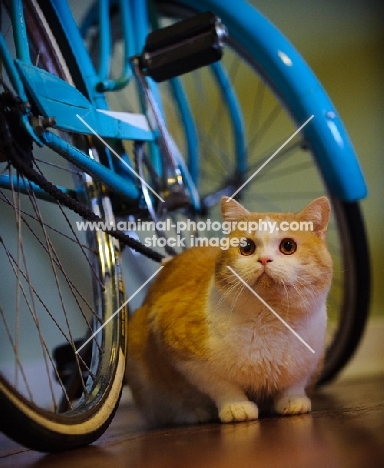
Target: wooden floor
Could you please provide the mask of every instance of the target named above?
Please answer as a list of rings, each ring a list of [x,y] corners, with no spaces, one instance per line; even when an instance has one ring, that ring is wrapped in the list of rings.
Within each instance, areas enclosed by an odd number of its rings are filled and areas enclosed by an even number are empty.
[[[152,431],[146,432],[137,413],[127,401],[123,401],[111,426],[101,439],[91,446],[78,450],[52,455],[44,455],[26,449],[0,435],[0,467],[47,467],[100,468],[104,467],[187,468],[240,468],[254,467],[315,468],[357,468],[384,467],[384,377],[353,381],[339,381],[319,391],[313,401],[313,412],[309,415],[285,417],[268,417],[255,422],[223,425],[213,424]]]

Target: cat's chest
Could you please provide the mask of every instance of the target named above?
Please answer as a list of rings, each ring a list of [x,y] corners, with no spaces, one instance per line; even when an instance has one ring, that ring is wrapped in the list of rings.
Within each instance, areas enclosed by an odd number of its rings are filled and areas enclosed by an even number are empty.
[[[266,361],[273,361],[279,364],[283,362],[284,351],[288,346],[285,333],[276,321],[266,321],[258,318],[245,320],[230,319],[226,318],[216,320],[210,327],[209,340],[209,348],[212,353],[220,354],[223,361],[228,361],[228,366],[235,364],[254,367]]]
[[[256,391],[271,390],[288,384],[291,377],[305,374],[305,369],[312,368],[313,355],[288,329],[283,323],[271,316],[266,315],[264,310],[259,309],[254,310],[254,316],[243,319],[238,317],[233,313],[229,315],[225,314],[220,318],[216,317],[214,321],[210,323],[210,329],[208,345],[211,360],[221,375],[226,376],[239,383],[245,388],[252,389]]]

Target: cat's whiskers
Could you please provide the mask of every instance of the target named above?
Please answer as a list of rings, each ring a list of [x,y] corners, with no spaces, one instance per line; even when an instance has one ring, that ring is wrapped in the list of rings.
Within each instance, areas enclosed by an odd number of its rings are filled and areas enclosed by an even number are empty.
[[[289,313],[290,305],[290,298],[288,289],[286,284],[283,278],[281,278],[280,281],[284,289],[286,297],[287,305],[287,313]]]
[[[299,280],[298,280],[290,286],[295,290],[301,301],[304,306],[304,307],[308,308],[310,305],[310,300],[308,299],[308,295],[312,296],[313,297],[314,296],[314,292],[312,288],[310,289],[308,288],[306,283]]]
[[[225,292],[222,293],[222,295],[227,296],[228,294],[228,287],[232,288],[237,286],[238,285],[238,281],[235,277],[228,275],[229,276],[222,277],[218,282],[219,286],[221,286],[223,287]]]
[[[220,296],[215,306],[215,310],[219,309],[223,302],[229,297],[231,297],[231,301],[229,302],[231,315],[233,313],[240,297],[244,291],[246,287],[243,282],[238,280],[235,276],[231,275],[226,276],[220,280],[220,285],[224,287],[224,291],[221,291]],[[245,283],[249,284],[251,279],[253,279],[254,273],[249,271],[248,274],[243,273],[242,277]]]
[[[220,284],[224,289],[224,291],[220,291],[220,295],[218,301],[217,301],[215,306],[215,310],[219,309],[224,301],[230,296],[231,296],[233,292],[239,285],[238,279],[230,275],[226,275],[225,277],[220,279]]]
[[[241,287],[239,289],[235,297],[234,297],[232,310],[233,310],[241,294],[245,289],[246,287],[245,283],[249,285],[253,284],[252,283],[252,280],[254,280],[254,272],[253,270],[248,272],[244,272],[242,278],[244,282],[237,280]]]
[[[218,301],[217,301],[215,309],[219,309],[229,296],[231,296],[233,292],[237,285],[231,285],[231,286],[226,288],[225,292],[221,292]]]
[[[232,302],[231,310],[231,314],[233,313],[235,306],[238,301],[239,298],[241,294],[244,290],[245,289],[245,285],[243,284],[241,284],[240,288],[239,288],[237,293],[234,298]]]
[[[296,283],[300,286],[303,293],[311,295],[313,297],[317,294],[318,290],[318,288],[309,280],[305,280],[301,278],[302,279],[298,279]]]

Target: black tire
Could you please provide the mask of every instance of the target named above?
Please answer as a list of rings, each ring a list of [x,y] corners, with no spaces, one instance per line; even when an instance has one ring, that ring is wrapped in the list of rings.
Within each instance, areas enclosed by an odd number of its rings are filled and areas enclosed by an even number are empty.
[[[345,278],[344,293],[338,326],[334,333],[332,341],[328,347],[323,370],[318,382],[319,386],[329,382],[340,372],[353,356],[359,344],[364,332],[368,316],[370,297],[371,274],[367,238],[359,204],[342,202],[333,200],[333,206],[342,240],[343,256],[345,260],[346,273]]]
[[[124,377],[125,366],[127,310],[124,306],[117,316],[115,312],[124,304],[125,298],[120,256],[121,252],[119,242],[101,231],[77,233],[75,223],[83,219],[42,194],[36,197],[27,182],[26,190],[0,189],[0,207],[4,221],[0,227],[2,270],[2,278],[10,278],[8,283],[0,289],[0,347],[3,361],[0,365],[0,430],[18,442],[34,450],[50,452],[70,449],[91,443],[101,435],[109,425],[118,406]],[[23,3],[32,56],[37,57],[39,49],[44,51],[39,60],[40,66],[59,76],[72,82],[84,92],[85,88],[64,34],[49,2],[27,0]],[[28,153],[34,168],[53,184],[73,187],[73,191],[87,208],[111,223],[114,219],[111,202],[102,185],[75,168],[64,166],[60,157],[51,153],[37,158],[33,155]],[[101,157],[103,151],[87,139],[78,138],[73,144],[93,153],[94,157]],[[5,161],[1,173],[7,172],[17,180],[25,180],[22,170],[5,167]],[[36,353],[39,363],[38,378],[33,381],[34,367],[30,365],[30,357]],[[7,17],[7,2],[0,1],[2,27]],[[69,358],[63,362],[61,349],[69,348]],[[48,384],[51,388],[47,398],[40,398]],[[14,316],[20,316],[16,326]],[[56,43],[51,42],[53,31]],[[101,327],[110,318],[109,325]],[[50,272],[45,279],[45,269]],[[83,350],[75,353],[84,344]],[[23,148],[26,155],[29,149]]]

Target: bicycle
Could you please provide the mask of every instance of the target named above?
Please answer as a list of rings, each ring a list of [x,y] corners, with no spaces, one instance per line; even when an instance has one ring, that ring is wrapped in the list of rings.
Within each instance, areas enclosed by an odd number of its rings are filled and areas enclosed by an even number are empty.
[[[100,0],[91,7],[80,29],[73,20],[66,1],[5,0],[1,2],[0,193],[2,220],[0,233],[2,278],[0,287],[1,343],[0,385],[1,431],[34,450],[57,451],[92,443],[106,430],[117,408],[124,378],[126,327],[128,317],[121,257],[124,244],[160,262],[163,254],[141,245],[140,232],[130,235],[115,228],[119,220],[217,219],[217,204],[222,195],[238,195],[248,209],[294,209],[304,207],[305,201],[325,192],[331,197],[334,215],[328,238],[335,265],[335,278],[329,301],[330,315],[329,346],[320,384],[331,380],[352,356],[364,329],[369,301],[369,263],[367,241],[358,203],[366,194],[365,184],[354,150],[333,105],[304,61],[288,42],[265,18],[245,2],[210,0],[146,1]],[[206,60],[206,50],[194,64],[187,53],[179,71],[173,59],[191,43],[198,48],[204,40],[213,56]],[[105,223],[102,230],[76,231],[82,220]],[[131,256],[131,274],[142,262],[141,257]],[[243,184],[263,165],[263,171],[243,188]],[[187,17],[183,27],[163,29]],[[194,71],[188,70],[207,61],[215,63]],[[220,59],[226,27],[228,31],[224,56]],[[256,112],[243,102],[261,103]],[[259,190],[252,192],[253,181],[258,180]],[[302,130],[283,147],[296,129]],[[194,18],[195,12],[213,12]],[[160,240],[168,234],[157,229]]]

